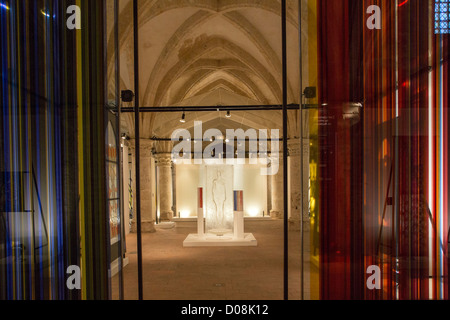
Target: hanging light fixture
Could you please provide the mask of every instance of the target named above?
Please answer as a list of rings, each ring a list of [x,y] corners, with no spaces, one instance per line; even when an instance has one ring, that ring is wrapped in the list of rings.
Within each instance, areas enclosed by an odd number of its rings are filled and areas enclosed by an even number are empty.
[[[186,121],[186,116],[184,112],[183,111],[182,118],[180,120],[181,123],[185,123]]]

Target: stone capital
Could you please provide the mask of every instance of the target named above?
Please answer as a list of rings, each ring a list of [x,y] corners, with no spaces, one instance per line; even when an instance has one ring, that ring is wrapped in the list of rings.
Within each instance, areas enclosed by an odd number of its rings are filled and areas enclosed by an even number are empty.
[[[293,157],[302,155],[301,154],[301,144],[300,139],[292,139],[288,141],[288,146],[289,156]]]
[[[140,156],[143,157],[149,157],[152,155],[152,151],[154,143],[152,140],[148,139],[140,139],[139,142],[140,152]],[[135,144],[136,140],[132,138],[129,142],[129,151],[134,157],[135,155]]]
[[[121,144],[126,147],[130,148],[130,142],[127,140],[121,140]]]
[[[172,163],[172,154],[170,153],[160,153],[155,155],[156,163],[157,166],[160,167],[171,167]]]
[[[284,155],[283,152],[283,143],[284,142],[280,141],[278,150],[271,150],[270,153],[269,158],[273,161],[279,160],[278,161],[281,166],[282,164]]]
[[[147,157],[147,158],[152,156],[153,141],[149,139],[140,139],[140,153],[141,157]]]
[[[160,140],[154,142],[154,146],[156,150],[156,153],[160,154],[164,154],[171,153],[173,149],[173,142],[169,140]]]
[[[274,153],[270,153],[270,160],[274,161],[278,160],[278,162],[281,166],[282,165],[283,159],[283,153],[281,152],[276,152]]]

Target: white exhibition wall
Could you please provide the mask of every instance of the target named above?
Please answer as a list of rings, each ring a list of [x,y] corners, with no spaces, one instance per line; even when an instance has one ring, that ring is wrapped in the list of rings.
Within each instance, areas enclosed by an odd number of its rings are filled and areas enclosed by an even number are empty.
[[[200,170],[201,166],[197,165],[192,165],[176,164],[176,197],[177,217],[186,218],[193,217],[197,217],[197,192],[199,185],[199,178]]]
[[[234,166],[234,190],[244,190],[244,213],[246,217],[263,217],[263,210],[268,217],[267,202],[267,176],[261,175],[261,171],[262,165],[251,165],[248,164],[240,166]],[[197,216],[197,193],[198,187],[202,186],[201,177],[204,173],[205,167],[200,165],[180,164],[176,164],[176,198],[177,216],[183,218],[191,218]]]

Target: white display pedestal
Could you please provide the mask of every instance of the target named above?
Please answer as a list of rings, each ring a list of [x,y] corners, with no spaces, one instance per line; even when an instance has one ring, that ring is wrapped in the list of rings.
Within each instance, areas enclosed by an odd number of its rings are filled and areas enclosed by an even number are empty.
[[[199,238],[203,238],[205,234],[204,233],[204,219],[203,208],[199,208],[198,211],[197,216],[198,214],[197,221],[197,228],[198,232],[197,235]]]
[[[198,234],[191,234],[184,240],[183,245],[185,247],[207,247],[246,246],[257,246],[257,241],[252,233],[244,233],[244,212],[235,212],[234,217],[234,232],[222,233],[217,232],[215,233],[204,233],[203,216],[203,210],[199,209],[197,224],[198,228]]]
[[[244,213],[242,212],[234,212],[234,238],[237,240],[242,240],[245,238],[244,229]]]
[[[184,240],[183,245],[185,247],[213,247],[244,246],[252,247],[257,246],[257,241],[252,233],[244,234],[243,239],[235,239],[233,232],[222,236],[218,236],[213,234],[207,234],[201,238],[196,234],[191,234]]]

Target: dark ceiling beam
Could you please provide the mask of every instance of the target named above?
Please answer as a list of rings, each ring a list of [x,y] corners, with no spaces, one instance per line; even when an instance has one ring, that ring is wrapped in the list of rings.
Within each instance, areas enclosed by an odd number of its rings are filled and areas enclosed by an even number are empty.
[[[245,106],[188,106],[154,107],[140,107],[139,110],[142,113],[152,113],[156,112],[160,113],[189,112],[205,112],[228,111],[279,111],[283,110],[283,105],[247,105]],[[286,106],[288,110],[300,110],[300,104],[291,104]],[[121,112],[125,113],[129,113],[134,112],[134,108],[122,108]],[[314,105],[304,105],[303,108],[310,108]]]

